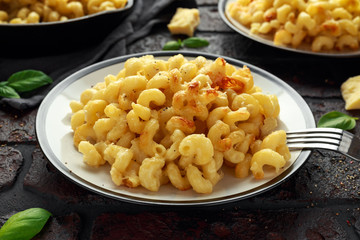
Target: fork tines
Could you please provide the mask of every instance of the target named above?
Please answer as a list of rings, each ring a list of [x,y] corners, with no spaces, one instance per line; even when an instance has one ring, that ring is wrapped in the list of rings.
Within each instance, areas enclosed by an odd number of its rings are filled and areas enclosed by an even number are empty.
[[[343,140],[344,135],[344,131],[340,129],[330,128],[312,128],[308,129],[289,131],[287,133],[287,143],[288,147],[292,149],[311,148],[316,148],[327,149],[337,151]]]
[[[360,161],[360,139],[349,132],[341,129],[331,128],[311,128],[309,129],[290,131],[287,132],[287,146],[291,149],[323,149],[336,151],[341,153],[348,157],[352,158],[353,160]]]

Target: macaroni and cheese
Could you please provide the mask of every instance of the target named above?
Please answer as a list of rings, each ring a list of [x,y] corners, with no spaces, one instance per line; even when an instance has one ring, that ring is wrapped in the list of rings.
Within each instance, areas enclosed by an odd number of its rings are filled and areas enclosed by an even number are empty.
[[[255,178],[260,179],[264,177],[263,165],[270,165],[277,171],[284,166],[290,158],[290,153],[286,143],[286,133],[282,130],[275,130],[280,109],[277,97],[263,93],[261,89],[254,85],[253,77],[248,67],[237,68],[221,58],[209,61],[200,55],[191,61],[179,54],[164,60],[156,59],[151,55],[128,59],[124,64],[124,68],[116,75],[107,75],[103,81],[82,92],[79,101],[72,101],[70,105],[72,110],[71,127],[74,132],[73,139],[75,147],[83,154],[83,160],[88,166],[97,167],[107,164],[111,165],[110,175],[114,184],[130,187],[142,186],[151,191],[158,191],[161,185],[169,183],[180,190],[192,189],[198,193],[212,193],[214,186],[225,176],[221,168],[225,165],[234,169],[234,177],[243,178],[252,173]]]
[[[73,1],[65,0],[0,0],[0,23],[20,24],[33,23],[46,22],[63,21],[88,15],[103,11],[124,8],[128,0],[71,0]]]
[[[357,50],[359,47],[360,33],[359,35],[360,19],[360,2],[347,0],[262,0],[237,0],[228,5],[227,11],[231,18],[243,25],[249,28],[251,33],[261,35],[272,36],[274,44],[297,48],[302,45],[310,45],[312,51],[317,52],[329,50]]]

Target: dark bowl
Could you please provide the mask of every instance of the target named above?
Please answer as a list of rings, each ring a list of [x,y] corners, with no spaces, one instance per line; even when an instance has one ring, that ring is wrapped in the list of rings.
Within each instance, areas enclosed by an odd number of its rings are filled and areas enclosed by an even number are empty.
[[[134,4],[134,0],[129,0],[124,8],[120,9],[105,11],[65,21],[39,23],[33,24],[0,24],[0,44],[5,52],[17,54],[21,51],[30,51],[31,48],[34,51],[51,51],[55,50],[59,51],[79,47],[87,46],[98,42],[101,40],[117,26],[118,26],[125,17],[129,15]]]

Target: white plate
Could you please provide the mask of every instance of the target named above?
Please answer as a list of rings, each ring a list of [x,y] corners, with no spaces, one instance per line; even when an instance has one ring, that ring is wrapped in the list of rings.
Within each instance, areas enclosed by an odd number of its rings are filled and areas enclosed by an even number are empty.
[[[300,53],[329,57],[351,57],[360,55],[360,50],[353,51],[349,50],[345,50],[340,52],[335,50],[331,51],[315,52],[311,51],[310,46],[305,44],[301,45],[297,48],[290,47],[286,46],[281,46],[275,45],[271,37],[267,35],[262,35],[252,34],[248,28],[238,22],[229,15],[226,10],[229,3],[235,2],[237,0],[219,0],[218,5],[218,11],[223,21],[231,28],[235,31],[244,36],[248,38],[269,46],[289,51]]]
[[[73,135],[70,125],[71,110],[69,104],[71,100],[79,100],[81,92],[98,82],[103,81],[105,76],[109,74],[117,74],[123,67],[124,62],[131,57],[139,57],[143,55],[150,54],[159,59],[166,59],[178,53],[183,54],[188,60],[201,55],[208,59],[214,60],[219,56],[203,53],[181,51],[177,52],[173,51],[168,52],[162,51],[130,55],[116,58],[95,64],[73,74],[52,89],[43,101],[39,108],[36,120],[36,134],[41,148],[48,159],[59,171],[79,185],[97,193],[113,198],[136,203],[166,205],[207,205],[225,203],[250,197],[263,192],[279,184],[292,175],[306,160],[311,151],[293,151],[291,159],[284,169],[277,176],[273,170],[262,180],[255,180],[252,176],[243,180],[234,177],[233,169],[225,169],[225,177],[215,187],[212,194],[197,194],[193,190],[179,191],[169,184],[160,187],[159,192],[151,192],[141,187],[132,189],[125,187],[114,186],[109,173],[109,165],[98,168],[92,168],[83,163],[82,154],[77,151],[73,144]],[[315,122],[312,114],[307,104],[297,92],[284,82],[269,73],[249,64],[231,58],[223,57],[228,63],[238,67],[248,66],[252,72],[255,84],[263,89],[266,94],[277,94],[281,109],[279,119],[281,129],[290,130],[315,127]]]

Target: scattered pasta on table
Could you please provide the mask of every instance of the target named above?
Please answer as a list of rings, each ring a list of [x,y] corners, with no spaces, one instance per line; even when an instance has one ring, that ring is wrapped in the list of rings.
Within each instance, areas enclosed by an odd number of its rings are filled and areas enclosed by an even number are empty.
[[[54,0],[0,0],[0,23],[21,24],[33,23],[48,22],[63,21],[84,16],[104,11],[124,8],[126,6],[127,0]]]
[[[280,111],[279,103],[276,95],[263,93],[261,88],[254,85],[253,77],[248,66],[238,68],[228,63],[222,57],[211,61],[201,56],[189,60],[180,54],[170,57],[166,60],[157,59],[150,55],[128,59],[117,75],[108,74],[103,81],[82,92],[79,101],[72,100],[70,104],[72,112],[71,127],[74,132],[73,139],[75,147],[83,154],[83,160],[88,166],[99,167],[105,164],[111,164],[110,176],[115,185],[131,187],[142,186],[151,191],[158,191],[161,186],[169,183],[179,190],[193,189],[196,193],[211,193],[214,187],[224,176],[223,167],[234,168],[234,181],[253,175],[257,179],[264,178],[263,165],[270,165],[277,171],[284,167],[291,155],[286,144],[286,134],[284,130],[275,130],[278,125],[277,119]]]
[[[230,17],[241,24],[249,28],[251,33],[260,35],[271,36],[275,45],[297,48],[302,45],[309,45],[312,52],[318,52],[332,50],[340,51],[347,50],[357,50],[359,47],[360,33],[359,35],[360,21],[360,2],[349,0],[248,0],[237,0],[227,5],[227,11]]]

